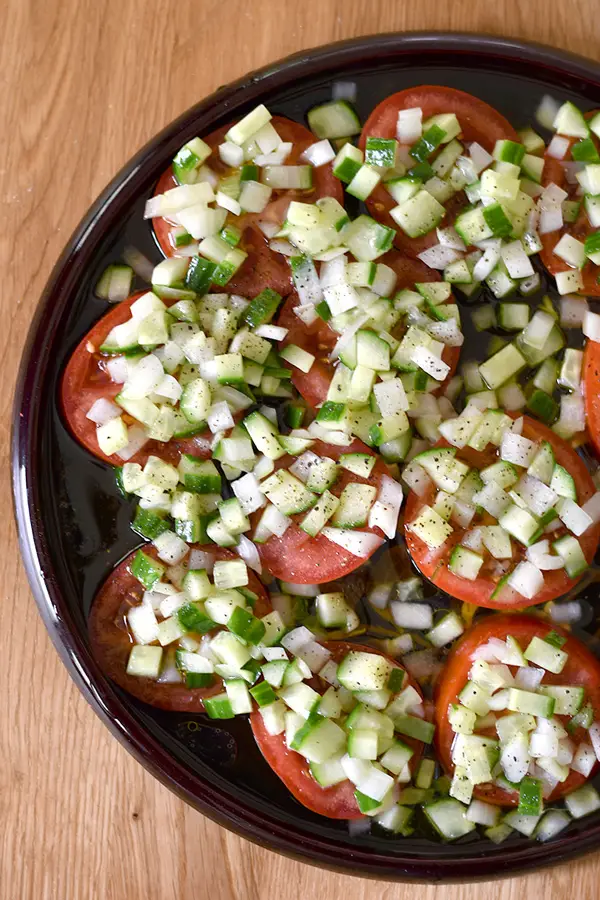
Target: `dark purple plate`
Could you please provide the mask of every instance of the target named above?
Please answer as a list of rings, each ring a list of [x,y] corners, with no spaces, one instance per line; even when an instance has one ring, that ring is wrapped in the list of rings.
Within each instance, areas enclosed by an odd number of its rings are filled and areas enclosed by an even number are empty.
[[[600,847],[600,813],[573,823],[563,835],[546,846],[515,836],[498,846],[470,835],[455,844],[443,844],[424,833],[403,839],[349,833],[347,824],[318,818],[296,802],[262,760],[244,720],[215,725],[207,719],[157,711],[137,702],[108,681],[90,656],[85,621],[96,589],[112,568],[139,542],[129,528],[131,506],[117,495],[113,471],[80,448],[65,430],[57,405],[57,387],[62,368],[72,349],[106,307],[91,291],[106,263],[116,259],[125,243],[134,245],[157,263],[161,256],[141,215],[144,201],[179,147],[193,136],[210,132],[263,101],[274,112],[302,122],[309,107],[330,98],[333,80],[352,80],[358,84],[358,108],[363,119],[380,100],[400,89],[424,83],[440,83],[470,91],[498,108],[518,128],[530,123],[541,96],[547,92],[589,107],[600,105],[600,66],[550,48],[476,35],[418,33],[377,36],[337,44],[290,57],[222,88],[179,118],[138,153],[113,180],[80,224],[57,264],[42,297],[24,355],[14,417],[13,470],[15,502],[22,552],[33,592],[51,638],[78,687],[115,736],[150,771],[177,794],[217,822],[262,845],[306,861],[363,876],[429,882],[491,878],[558,862]]]

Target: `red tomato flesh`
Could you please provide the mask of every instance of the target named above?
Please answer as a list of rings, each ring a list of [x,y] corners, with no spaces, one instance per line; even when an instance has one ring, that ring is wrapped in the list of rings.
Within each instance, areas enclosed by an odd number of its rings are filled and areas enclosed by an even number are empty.
[[[296,584],[321,584],[341,578],[358,568],[367,560],[363,557],[358,557],[319,534],[314,538],[305,533],[298,524],[307,513],[291,517],[293,522],[282,537],[272,536],[264,543],[256,545],[263,565],[274,577]],[[344,453],[365,453],[377,458],[368,480],[340,468],[339,478],[329,490],[338,497],[347,483],[354,482],[379,486],[383,475],[390,475],[388,467],[374,451],[357,439],[346,446],[338,446],[316,441],[311,448],[313,452],[322,457],[326,456],[336,460]],[[275,470],[289,467],[294,461],[294,457],[286,455],[275,462]],[[379,529],[363,528],[352,530],[382,535]],[[253,529],[261,516],[262,510],[251,515]]]
[[[562,648],[568,655],[568,660],[561,674],[546,672],[542,683],[585,687],[585,702],[590,702],[593,707],[596,721],[600,716],[600,662],[583,643],[566,632],[539,619],[518,615],[494,615],[485,618],[466,633],[451,651],[441,676],[436,685],[435,712],[435,742],[438,758],[449,776],[453,773],[451,750],[455,735],[448,721],[448,709],[451,704],[457,704],[459,694],[469,678],[469,672],[472,665],[472,653],[491,638],[505,639],[508,633],[515,639],[524,651],[533,637],[545,638],[552,631],[559,633],[566,641]],[[493,784],[477,785],[473,792],[477,798],[496,805],[507,806],[518,805],[519,792],[506,790]],[[573,791],[588,780],[581,774],[571,771],[566,781],[557,785],[548,799],[553,801]],[[571,737],[578,744],[586,740],[587,732],[580,727]],[[495,728],[478,733],[496,737]],[[564,725],[568,717],[556,716]],[[512,673],[516,672],[516,667],[510,667]],[[597,770],[597,763],[591,775]]]
[[[314,408],[319,406],[326,400],[329,387],[335,371],[335,365],[329,361],[329,356],[340,336],[319,318],[310,326],[305,325],[293,311],[300,301],[297,294],[293,292],[288,298],[282,308],[278,320],[279,325],[289,329],[283,345],[295,344],[315,356],[315,361],[307,374],[288,364],[292,372],[292,382],[298,391],[308,404]],[[440,281],[440,275],[420,261],[408,258],[395,251],[391,251],[378,260],[394,270],[398,278],[395,291],[414,288],[414,283]],[[450,366],[450,373],[437,391],[442,391],[455,372],[460,355],[460,347],[445,347],[441,359]],[[394,329],[394,337],[400,337],[398,329]]]
[[[455,113],[462,127],[462,135],[458,138],[464,143],[477,142],[489,152],[493,150],[496,141],[506,139],[517,142],[519,138],[513,128],[505,118],[491,106],[470,94],[449,87],[425,85],[407,89],[389,96],[374,109],[364,125],[359,143],[360,148],[365,151],[367,137],[396,138],[398,114],[401,110],[421,107],[424,120],[441,113]],[[407,237],[388,213],[397,204],[383,185],[379,184],[366,200],[366,204],[372,217],[396,231],[395,245],[401,250],[414,257],[438,242],[435,229],[428,234],[415,238]],[[461,191],[446,204],[447,213],[441,225],[450,225],[467,202]]]
[[[600,344],[587,339],[583,361],[583,389],[587,423],[589,435],[597,453],[600,454]]]
[[[289,265],[285,257],[269,249],[266,237],[258,226],[259,222],[283,223],[289,203],[294,200],[311,203],[322,197],[329,196],[343,202],[342,184],[333,176],[331,164],[313,168],[313,189],[304,191],[296,190],[274,190],[271,201],[261,214],[248,213],[233,220],[243,232],[239,247],[248,253],[248,258],[226,286],[227,292],[253,298],[267,286],[286,297],[292,287]],[[285,165],[303,164],[299,157],[316,139],[303,125],[283,117],[275,116],[270,120],[283,141],[293,143],[292,150],[286,160]],[[218,175],[225,175],[230,170],[220,159],[216,148],[225,141],[225,135],[231,126],[227,124],[203,139],[215,152],[207,161],[207,165]],[[174,256],[175,250],[170,237],[174,224],[165,218],[154,218],[153,223],[156,238],[165,256]],[[155,195],[175,187],[177,183],[169,166],[157,184]]]
[[[499,580],[498,576],[480,574],[473,582],[449,572],[447,565],[451,552],[461,540],[466,530],[455,527],[452,536],[437,550],[430,550],[420,538],[406,528],[418,516],[423,506],[433,503],[436,491],[433,486],[421,497],[411,490],[405,506],[405,540],[413,561],[422,574],[442,590],[459,600],[483,607],[497,609],[519,609],[556,599],[572,588],[580,579],[569,579],[564,569],[544,572],[544,587],[531,601],[506,587],[498,597],[492,597]],[[569,445],[546,426],[528,417],[524,417],[523,436],[534,441],[551,443],[557,463],[565,468],[574,478],[577,491],[578,503],[582,506],[595,492],[594,483],[582,459]],[[480,470],[498,460],[497,448],[490,446],[484,451],[476,451],[469,448],[457,451],[457,457]],[[578,539],[588,563],[592,562],[597,549],[600,533],[600,525],[593,525]],[[514,540],[519,556],[524,556],[525,549]],[[446,447],[451,445],[442,440],[435,446]]]
[[[549,273],[554,276],[561,272],[570,271],[572,267],[559,257],[554,254],[554,249],[564,234],[568,234],[580,241],[585,242],[586,237],[597,230],[591,226],[582,201],[579,214],[574,223],[567,223],[559,230],[541,235],[542,247],[540,257]],[[571,185],[567,182],[565,170],[561,161],[550,156],[546,152],[541,184],[546,187],[553,183],[569,193],[569,199],[581,199],[575,192],[577,185]],[[583,285],[579,293],[590,296],[600,296],[600,285],[598,281],[600,274],[600,267],[588,260],[581,269]],[[599,110],[594,110],[585,114],[585,119],[591,119]],[[600,146],[600,142],[594,135],[590,134],[597,150]],[[570,149],[563,160],[568,161],[572,159]],[[571,147],[576,139],[570,139]]]
[[[309,764],[301,754],[288,748],[285,741],[285,734],[271,735],[267,732],[259,709],[254,709],[250,717],[250,722],[257,745],[266,761],[296,799],[304,806],[319,815],[335,819],[362,819],[365,815],[360,812],[354,795],[355,786],[348,780],[328,788],[321,787],[311,774]],[[368,646],[343,642],[329,642],[321,641],[322,645],[331,651],[333,660],[338,663],[352,650],[385,656]],[[411,771],[415,770],[422,754],[423,744],[410,738],[402,736],[402,741],[410,745],[414,752],[409,764]],[[404,686],[412,685],[420,694],[420,688],[406,671]],[[397,661],[386,657],[397,668],[403,668]]]
[[[128,608],[138,603],[143,596],[144,588],[132,574],[130,568],[137,550],[127,556],[108,577],[95,598],[90,613],[88,624],[92,652],[102,671],[122,688],[145,703],[167,710],[194,713],[203,711],[203,698],[212,696],[222,691],[223,687],[222,679],[216,676],[213,685],[205,688],[189,688],[183,683],[159,683],[151,679],[128,675],[126,669],[133,642],[128,631],[125,618]],[[250,569],[248,588],[258,595],[254,611],[256,617],[262,617],[272,610],[265,587]],[[226,549],[212,545],[196,548],[205,550],[213,555],[216,560],[231,560],[239,558],[234,553]],[[141,547],[145,554],[156,560],[158,552],[149,544]]]
[[[108,456],[98,446],[95,423],[87,418],[87,413],[97,399],[112,401],[123,387],[112,381],[104,364],[110,358],[99,353],[98,349],[103,343],[113,328],[129,319],[131,306],[145,292],[139,292],[110,309],[82,339],[71,356],[63,375],[61,386],[61,405],[69,429],[78,442],[96,457],[112,465],[120,465],[118,455]],[[144,465],[150,455],[156,456],[176,466],[183,452],[207,459],[211,456],[211,434],[206,432],[187,438],[173,439],[167,443],[150,440],[127,461]],[[166,307],[175,301],[164,300]],[[135,421],[124,414],[126,420]]]

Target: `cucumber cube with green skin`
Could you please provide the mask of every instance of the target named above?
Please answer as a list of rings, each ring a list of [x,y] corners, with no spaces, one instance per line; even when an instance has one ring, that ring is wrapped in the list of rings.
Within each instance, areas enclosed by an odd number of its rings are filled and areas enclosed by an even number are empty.
[[[426,130],[422,136],[410,149],[410,155],[419,162],[426,160],[440,145],[446,137],[446,131],[435,122]]]
[[[357,789],[354,792],[354,796],[356,800],[359,811],[365,815],[373,812],[373,810],[378,809],[381,805],[381,801],[368,797]]]
[[[434,724],[416,716],[407,715],[397,716],[394,720],[394,725],[397,732],[406,736],[411,737],[424,743],[431,743],[433,739],[435,731],[435,726]]]
[[[389,139],[374,137],[367,137],[366,144],[365,160],[368,164],[376,166],[389,168],[395,166],[396,154],[398,143],[396,139]]]
[[[559,465],[555,465],[553,471],[550,483],[550,488],[560,497],[577,501],[577,496],[575,482],[573,478],[565,468]]]
[[[187,595],[194,601],[199,601],[208,597],[212,590],[212,586],[205,569],[201,569],[188,570],[183,579],[182,586]]]
[[[265,626],[263,622],[255,617],[249,612],[238,606],[234,609],[227,623],[227,627],[230,631],[250,644],[259,644],[265,633]]]
[[[433,230],[443,220],[446,208],[424,189],[418,192],[415,196],[390,210],[391,217],[410,238],[418,237],[426,234]]]
[[[161,534],[170,529],[164,515],[149,509],[144,509],[138,506],[131,526],[132,530],[148,540],[153,540]]]
[[[482,212],[484,220],[493,233],[497,237],[506,237],[510,235],[513,229],[513,225],[511,220],[502,206],[498,201],[483,208]]]
[[[517,166],[521,166],[520,165],[525,153],[525,148],[523,145],[510,140],[497,140],[493,152],[494,159],[503,162],[507,162]]]
[[[175,177],[179,184],[190,184],[195,183],[197,175],[197,171],[210,155],[212,151],[209,145],[204,142],[201,138],[195,137],[184,145],[178,152],[173,160],[172,166]]]
[[[278,438],[279,434],[276,427],[263,415],[259,412],[254,412],[245,418],[243,424],[255,445],[259,451],[270,459],[275,460],[286,454],[285,451],[279,442]]]
[[[200,256],[194,256],[190,261],[185,280],[185,285],[201,297],[208,292],[216,268],[216,264]]]
[[[568,658],[568,654],[557,647],[552,646],[550,643],[537,637],[534,637],[524,652],[524,655],[527,660],[542,668],[555,674],[559,674],[563,669],[566,664]]]
[[[538,692],[554,698],[555,702],[554,715],[562,715],[575,716],[581,710],[585,696],[585,689],[579,686],[551,685],[547,685],[541,684],[538,689]]]
[[[307,514],[299,524],[300,528],[312,537],[315,537],[327,523],[336,510],[339,505],[340,500],[327,490],[325,490],[313,508]]]
[[[180,625],[187,632],[197,634],[205,634],[211,631],[216,627],[216,623],[208,616],[204,610],[203,606],[195,602],[191,602],[185,604],[178,609],[176,614]]]
[[[257,165],[252,163],[247,163],[242,166],[240,173],[240,181],[260,181],[260,173],[259,169]]]
[[[312,763],[322,763],[333,755],[342,751],[346,747],[347,736],[343,729],[334,722],[327,718],[317,716],[314,723],[309,720],[296,734],[290,746]]]
[[[162,647],[154,645],[134,645],[131,650],[128,660],[126,671],[127,675],[156,679],[159,677],[162,663],[163,651]]]
[[[507,707],[509,710],[548,719],[554,715],[555,705],[555,698],[515,688],[510,688],[509,693]]]
[[[596,148],[596,145],[591,137],[588,137],[575,142],[571,147],[571,153],[573,160],[580,162],[595,164],[600,163],[600,157]]]
[[[332,170],[335,177],[347,184],[351,182],[363,164],[363,155],[361,150],[350,143],[346,143],[339,151],[333,162]]]
[[[203,699],[203,702],[205,710],[208,716],[213,719],[231,719],[235,717],[228,694],[224,692],[215,696]]]
[[[389,679],[393,666],[391,662],[377,654],[358,651],[350,651],[338,666],[337,677],[341,685],[351,691],[380,690],[385,688]]]
[[[179,463],[179,471],[181,480],[186,490],[197,493],[204,494],[220,493],[222,485],[219,471],[211,460],[202,460],[192,455],[183,454]]]
[[[569,577],[573,579],[578,577],[589,565],[581,547],[576,538],[568,534],[562,537],[553,543],[552,546],[555,551],[564,561],[565,565],[565,569]]]
[[[270,288],[266,288],[255,297],[247,308],[244,314],[244,321],[252,328],[256,328],[271,321],[281,302],[282,298],[280,294]]]
[[[533,778],[530,776],[525,776],[520,783],[519,788],[519,802],[517,812],[523,815],[539,816],[543,810],[541,783],[538,779]]]
[[[559,410],[558,403],[549,395],[540,389],[535,389],[530,395],[527,401],[526,408],[545,423],[550,424],[556,420]]]
[[[320,408],[315,420],[321,424],[327,424],[332,423],[337,425],[343,422],[346,410],[345,404],[333,402],[334,401],[326,401]]]
[[[260,707],[268,705],[275,702],[278,699],[272,687],[268,682],[264,681],[251,688],[249,692]]]
[[[185,677],[186,687],[191,688],[205,688],[211,686],[214,681],[214,675],[210,673],[186,672]]]
[[[153,559],[140,550],[137,553],[131,565],[131,573],[147,590],[151,590],[156,583],[161,579],[166,570],[166,566],[160,562]]]
[[[339,470],[336,462],[328,457],[323,457],[311,466],[305,483],[307,488],[315,493],[322,494],[332,486],[338,478]]]

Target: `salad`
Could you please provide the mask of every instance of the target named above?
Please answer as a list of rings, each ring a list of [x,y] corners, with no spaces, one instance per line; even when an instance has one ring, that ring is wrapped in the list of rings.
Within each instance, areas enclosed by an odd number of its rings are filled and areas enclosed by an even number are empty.
[[[131,527],[143,541],[108,577],[95,598],[89,618],[90,645],[102,669],[119,687],[151,706],[223,720],[244,715],[265,761],[298,802],[316,814],[402,838],[418,827],[448,842],[478,831],[482,839],[500,843],[514,833],[545,842],[600,806],[593,780],[600,763],[600,661],[589,638],[574,634],[585,613],[577,592],[597,579],[594,561],[600,538],[599,469],[589,445],[600,453],[600,317],[587,302],[600,295],[600,115],[545,96],[536,115],[546,138],[524,122],[520,132],[484,101],[450,87],[418,86],[387,97],[361,126],[350,85],[336,85],[336,98],[307,112],[308,128],[259,106],[225,128],[187,140],[160,179],[144,210],[164,259],[154,266],[132,248],[103,272],[95,293],[110,306],[72,352],[60,385],[63,415],[72,435],[88,453],[114,469],[118,490],[136,503]]]

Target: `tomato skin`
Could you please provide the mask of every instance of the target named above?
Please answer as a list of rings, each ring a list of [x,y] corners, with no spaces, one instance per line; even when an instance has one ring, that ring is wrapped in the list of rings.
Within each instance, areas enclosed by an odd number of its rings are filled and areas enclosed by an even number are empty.
[[[94,456],[114,466],[120,464],[119,457],[106,455],[99,448],[96,436],[96,425],[85,416],[96,399],[113,400],[123,386],[112,382],[101,361],[108,358],[89,350],[88,345],[98,348],[113,328],[129,319],[131,306],[144,292],[138,292],[109,310],[87,333],[74,350],[65,369],[61,384],[61,407],[69,429],[77,441]],[[211,458],[211,436],[208,431],[193,437],[174,439],[167,443],[151,440],[127,461],[144,465],[149,456],[156,455],[166,462],[176,465],[184,452],[205,459]],[[175,301],[164,300],[166,307]]]
[[[328,788],[322,788],[310,774],[309,764],[299,753],[287,748],[284,733],[273,736],[266,731],[260,710],[255,708],[250,716],[250,722],[256,742],[263,756],[271,768],[283,782],[292,794],[302,805],[319,815],[334,819],[360,819],[366,817],[359,811],[354,794],[354,785],[348,780]],[[369,646],[340,641],[333,642],[321,641],[322,645],[331,651],[333,660],[339,663],[350,650],[374,653],[385,657]],[[414,753],[409,764],[413,772],[416,767],[422,754],[423,743],[402,736],[403,741],[413,747]],[[411,685],[421,694],[419,687],[406,672],[405,685]],[[398,662],[385,656],[397,668],[403,668]]]
[[[418,515],[422,506],[431,504],[435,491],[433,487],[421,498],[412,490],[408,497],[405,508],[405,536],[407,547],[417,568],[439,588],[459,600],[490,609],[519,609],[556,599],[572,588],[582,578],[570,579],[564,569],[544,572],[544,588],[531,601],[512,591],[504,590],[499,598],[491,598],[497,584],[489,578],[479,576],[474,582],[457,576],[448,570],[446,563],[452,549],[461,539],[464,531],[456,528],[447,542],[437,551],[430,551],[420,539],[406,528]],[[578,496],[578,501],[581,505],[595,493],[595,486],[583,461],[571,447],[546,426],[528,417],[523,417],[523,436],[535,441],[548,441],[552,446],[557,462],[569,471],[575,480]],[[465,448],[468,452],[459,450],[457,456],[472,465],[480,467],[491,464],[498,458],[495,447],[488,447],[485,451],[480,452]],[[600,524],[589,528],[579,539],[583,551],[589,564],[593,560],[600,536]],[[447,442],[442,440],[436,446],[445,447],[450,446]]]
[[[589,434],[597,453],[600,454],[600,345],[588,339],[585,347],[583,361],[583,389],[587,423]]]
[[[564,224],[561,230],[541,235],[542,247],[540,254],[543,264],[551,275],[556,276],[559,272],[570,271],[571,267],[563,260],[554,254],[554,248],[562,237],[566,233],[583,242],[587,236],[596,230],[590,224],[582,202],[581,207],[577,220],[573,223]],[[560,161],[546,154],[541,183],[545,187],[553,183],[567,191],[571,188],[567,182],[565,171]],[[579,293],[589,296],[600,296],[600,285],[597,280],[600,275],[600,267],[587,260],[581,271],[582,275],[583,285]],[[584,114],[589,121],[599,110],[593,110]],[[600,144],[596,137],[590,134],[598,150]],[[572,159],[570,149],[564,160]],[[576,139],[569,139],[571,147]]]
[[[303,519],[306,512],[292,517],[293,522],[282,537],[272,536],[264,543],[256,545],[263,565],[271,575],[288,582],[300,584],[321,584],[341,578],[358,568],[365,562],[366,558],[357,557],[320,534],[313,538],[300,529],[297,523]],[[327,456],[335,460],[344,453],[365,453],[376,457],[376,463],[368,479],[361,478],[341,468],[337,482],[329,489],[337,497],[348,482],[356,482],[378,486],[383,475],[390,475],[389,469],[373,449],[356,439],[346,446],[338,446],[316,441],[311,449],[319,456]],[[286,455],[275,462],[275,470],[289,467],[296,458]],[[262,509],[250,515],[253,530],[262,515]],[[379,529],[362,528],[353,530],[383,535]]]
[[[124,623],[118,626],[114,621],[122,618],[126,609],[127,597],[141,598],[145,589],[131,573],[130,566],[136,554],[136,550],[130,554],[113,570],[96,595],[89,615],[88,626],[92,652],[102,671],[122,688],[145,703],[165,710],[195,713],[203,711],[203,698],[212,696],[222,691],[223,687],[222,679],[215,676],[214,684],[206,688],[189,688],[183,683],[159,684],[151,679],[128,675],[126,671],[129,654],[133,645]],[[259,618],[272,611],[266,590],[255,574],[249,569],[249,589],[258,595],[254,612]],[[239,558],[234,553],[226,549],[212,545],[198,548],[213,554],[217,560],[230,560]],[[157,551],[150,543],[140,547],[147,556],[157,559]]]
[[[466,683],[472,662],[471,655],[477,647],[484,644],[492,637],[505,640],[508,633],[514,637],[524,650],[534,636],[544,639],[552,631],[558,633],[567,640],[561,648],[570,655],[563,671],[558,675],[547,672],[544,677],[544,683],[583,686],[586,691],[586,700],[592,703],[597,720],[600,716],[600,661],[579,640],[560,628],[533,617],[518,615],[494,615],[485,618],[465,633],[451,651],[441,676],[436,683],[435,710],[435,745],[438,758],[449,776],[453,773],[451,751],[454,734],[448,720],[448,709],[450,705],[458,702],[458,695]],[[473,795],[482,800],[499,806],[513,806],[518,804],[519,794],[515,791],[508,791],[494,785],[476,785]],[[558,784],[548,799],[555,800],[576,789],[588,780],[581,774],[571,771],[566,781]],[[585,729],[578,729],[573,737],[579,743],[586,737]],[[596,762],[591,778],[599,766]],[[559,720],[565,720],[569,717],[558,716]]]
[[[391,95],[375,108],[364,125],[359,142],[360,150],[365,150],[367,137],[395,138],[399,110],[421,107],[424,120],[440,113],[455,113],[463,129],[461,142],[478,142],[490,153],[497,140],[508,139],[517,142],[519,138],[512,126],[500,113],[483,101],[465,92],[449,87],[426,85],[407,89]],[[411,238],[405,235],[388,213],[397,204],[383,185],[379,184],[366,200],[366,204],[372,217],[396,231],[395,245],[413,258],[438,242],[435,230],[421,237]],[[459,193],[446,204],[447,213],[441,225],[449,225],[467,202]]]
[[[235,224],[242,230],[242,238],[238,246],[248,253],[248,258],[226,286],[228,292],[252,298],[268,286],[285,296],[290,292],[292,285],[289,265],[285,257],[269,249],[267,239],[256,223],[268,221],[282,225],[289,202],[294,199],[311,203],[320,197],[329,196],[343,203],[343,192],[340,181],[333,176],[331,164],[313,169],[313,188],[309,191],[273,191],[273,199],[261,214],[247,213],[235,220]],[[271,122],[284,142],[293,142],[293,148],[286,161],[286,165],[297,164],[301,155],[315,140],[314,136],[302,125],[284,117],[274,116]],[[154,218],[153,225],[156,238],[163,253],[168,257],[174,255],[175,249],[170,239],[172,225],[166,218]],[[215,151],[225,139],[225,135],[231,126],[227,124],[203,139]],[[177,186],[170,165],[157,184],[155,195]],[[216,151],[207,161],[207,165],[220,176],[229,170]]]
[[[315,409],[326,400],[329,387],[335,371],[335,367],[328,358],[339,337],[320,317],[310,326],[305,325],[293,311],[300,303],[297,293],[293,292],[287,299],[280,312],[278,322],[280,326],[288,328],[288,333],[282,345],[294,344],[313,354],[316,358],[309,372],[305,373],[293,366],[286,364],[292,372],[292,382],[305,401]],[[395,251],[390,251],[377,261],[386,265],[393,269],[397,276],[395,291],[414,287],[415,282],[436,282],[441,280],[439,274],[420,261],[408,258]],[[460,355],[460,347],[445,347],[442,356],[443,361],[450,365],[450,371],[446,379],[435,392],[441,392],[456,370]]]

